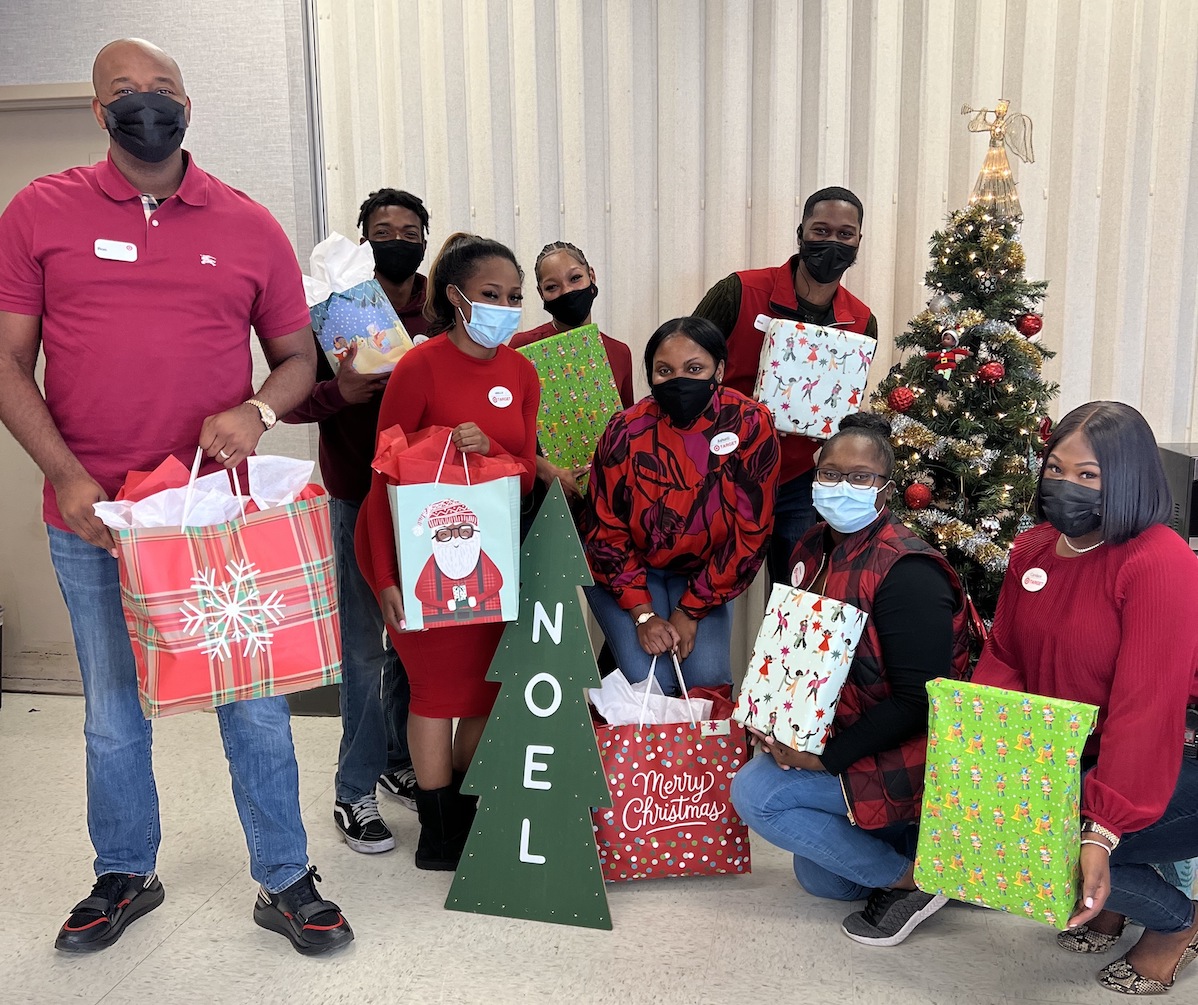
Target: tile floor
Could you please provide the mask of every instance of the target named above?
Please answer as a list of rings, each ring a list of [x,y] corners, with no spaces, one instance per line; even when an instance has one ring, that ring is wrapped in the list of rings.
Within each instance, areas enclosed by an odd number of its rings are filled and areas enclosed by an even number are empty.
[[[329,959],[307,959],[250,920],[254,893],[213,716],[196,712],[156,724],[155,748],[164,835],[159,870],[168,894],[163,907],[133,925],[113,948],[94,957],[75,958],[54,952],[51,942],[66,910],[89,892],[92,877],[85,822],[81,699],[9,693],[0,709],[0,885],[6,900],[0,915],[0,1003],[17,1005],[187,1003],[505,1003],[510,1002],[731,1003],[773,1001],[884,1003],[1114,1002],[1092,979],[1101,962],[1057,951],[1050,929],[979,909],[950,904],[898,949],[870,949],[849,941],[838,930],[845,906],[812,899],[796,887],[786,855],[758,841],[752,877],[666,880],[607,888],[615,930],[607,933],[443,911],[450,875],[415,871],[411,856],[417,830],[415,814],[387,800],[382,808],[398,839],[398,851],[372,858],[352,853],[340,842],[330,818],[339,721],[296,717],[294,727],[311,858],[325,879],[321,890],[340,903],[358,934],[353,947]],[[1198,976],[1186,975],[1172,999],[1198,1002]]]

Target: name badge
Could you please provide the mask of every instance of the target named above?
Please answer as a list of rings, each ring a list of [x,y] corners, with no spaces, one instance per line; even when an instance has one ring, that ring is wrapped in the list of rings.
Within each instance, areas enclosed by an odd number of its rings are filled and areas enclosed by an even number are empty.
[[[498,408],[506,408],[512,403],[513,399],[512,392],[504,386],[499,385],[494,387],[489,391],[488,396],[490,403]]]
[[[96,239],[94,243],[94,250],[96,257],[105,260],[128,262],[135,262],[139,256],[136,244],[112,240]]]
[[[726,455],[732,452],[739,446],[740,440],[737,434],[730,432],[725,432],[717,435],[710,440],[710,452],[715,455],[720,456]]]
[[[793,568],[791,576],[791,586],[801,589],[806,575],[805,563],[799,560]]]
[[[756,329],[764,332],[768,329],[770,324],[773,319],[764,314],[760,314],[755,318],[754,326]]]
[[[1047,575],[1045,571],[1038,567],[1034,567],[1027,570],[1023,575],[1021,584],[1026,591],[1034,593],[1042,590],[1045,586],[1047,582]]]

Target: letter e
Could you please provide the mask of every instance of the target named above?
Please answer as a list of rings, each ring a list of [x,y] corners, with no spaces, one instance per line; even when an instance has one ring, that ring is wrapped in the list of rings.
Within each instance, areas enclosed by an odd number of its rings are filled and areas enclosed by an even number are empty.
[[[552,787],[551,782],[544,780],[537,780],[532,777],[533,773],[547,771],[547,763],[533,759],[537,755],[553,755],[554,747],[550,746],[529,744],[526,749],[526,755],[523,784],[526,789],[534,789],[547,790]]]

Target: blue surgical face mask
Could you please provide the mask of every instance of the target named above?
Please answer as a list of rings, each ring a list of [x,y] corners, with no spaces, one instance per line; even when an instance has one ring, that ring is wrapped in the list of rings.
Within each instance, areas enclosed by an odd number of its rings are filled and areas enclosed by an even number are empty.
[[[470,320],[466,319],[464,312],[459,310],[467,335],[478,345],[487,349],[494,349],[510,340],[516,332],[520,323],[521,309],[468,301],[472,308]],[[463,293],[458,289],[459,295],[466,299]]]
[[[834,486],[821,485],[818,481],[813,484],[812,493],[814,507],[832,529],[844,534],[852,534],[870,525],[879,515],[876,505],[879,487],[857,488],[843,480]]]

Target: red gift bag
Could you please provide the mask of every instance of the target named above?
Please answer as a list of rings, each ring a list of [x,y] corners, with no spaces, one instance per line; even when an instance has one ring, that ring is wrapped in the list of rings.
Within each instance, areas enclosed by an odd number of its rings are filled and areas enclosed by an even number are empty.
[[[745,730],[729,719],[733,707],[728,694],[697,688],[689,692],[689,697],[713,699],[712,719],[650,726],[596,724],[597,738],[613,804],[612,808],[592,810],[601,865],[606,881],[625,881],[677,876],[751,872],[749,833],[730,802],[731,778],[749,757]]]
[[[333,553],[327,494],[318,485],[308,485],[293,503],[260,511],[250,502],[243,517],[212,526],[112,529],[118,549],[122,603],[136,662],[140,700],[147,718],[215,706],[238,700],[300,691],[339,682],[341,650]],[[131,473],[121,494],[130,500],[187,483],[187,470],[172,457],[153,474]]]

